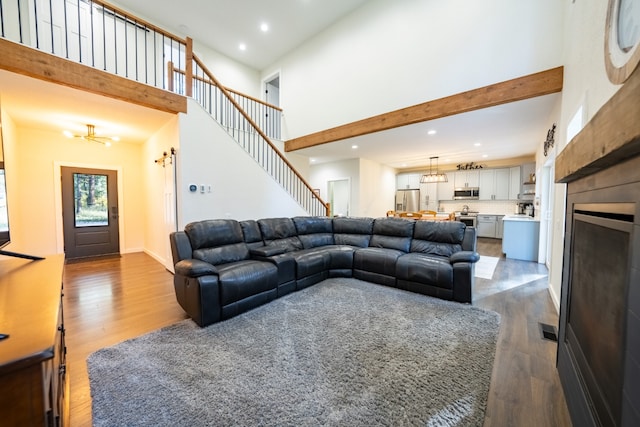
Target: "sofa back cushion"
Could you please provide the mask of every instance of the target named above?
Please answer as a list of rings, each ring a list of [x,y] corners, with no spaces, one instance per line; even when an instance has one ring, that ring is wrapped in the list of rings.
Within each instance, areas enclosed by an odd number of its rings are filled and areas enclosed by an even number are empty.
[[[335,244],[334,243],[333,230],[333,226],[331,218],[323,217],[294,217],[293,221],[297,231],[298,237],[305,249],[310,248]]]
[[[228,219],[217,219],[215,220],[207,220],[190,223],[185,228],[185,232],[189,238],[193,253],[193,258],[207,262],[214,265],[223,264],[248,259],[250,259],[249,250],[243,239],[243,234],[240,225],[237,221]]]
[[[303,245],[297,235],[297,231],[291,218],[267,218],[265,219],[257,220],[265,245],[270,246],[278,246],[283,248],[287,252],[303,249]]]
[[[373,233],[369,246],[376,247],[399,250],[405,252],[409,252],[414,228],[415,220],[409,220],[397,218],[378,218],[374,220]]]
[[[340,245],[347,245],[359,247],[368,247],[370,242],[373,231],[373,218],[359,218],[337,217],[333,219],[334,243]]]
[[[451,256],[454,253],[462,250],[462,243],[465,236],[466,225],[464,223],[455,221],[417,221],[414,228],[413,239],[411,245],[411,252],[417,252],[447,257]]]
[[[259,227],[255,220],[245,220],[239,222],[243,233],[244,240],[248,247],[251,249],[265,245],[264,244]]]

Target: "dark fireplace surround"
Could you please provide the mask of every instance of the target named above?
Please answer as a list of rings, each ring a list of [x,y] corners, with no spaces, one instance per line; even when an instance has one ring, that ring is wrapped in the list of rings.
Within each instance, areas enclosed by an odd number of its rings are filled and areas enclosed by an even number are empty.
[[[574,426],[640,426],[640,73],[637,69],[630,78],[559,155],[556,164],[556,182],[567,183],[567,197],[557,367],[572,421]]]

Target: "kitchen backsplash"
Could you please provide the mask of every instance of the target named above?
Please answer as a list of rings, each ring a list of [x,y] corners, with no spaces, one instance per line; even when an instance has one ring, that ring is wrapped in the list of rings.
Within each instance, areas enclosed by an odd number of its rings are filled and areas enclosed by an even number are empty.
[[[518,201],[490,201],[468,200],[462,200],[458,201],[440,201],[439,210],[443,212],[448,212],[461,211],[464,205],[468,206],[470,211],[476,211],[482,214],[488,214],[505,215],[514,214],[517,202]]]

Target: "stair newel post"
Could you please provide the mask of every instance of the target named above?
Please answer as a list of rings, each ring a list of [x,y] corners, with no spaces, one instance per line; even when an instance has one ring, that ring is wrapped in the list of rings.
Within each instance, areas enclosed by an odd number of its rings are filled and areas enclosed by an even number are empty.
[[[174,65],[172,61],[168,61],[167,64],[167,77],[168,75],[167,82],[167,90],[171,92],[174,92]]]
[[[185,55],[186,59],[185,70],[186,97],[192,97],[193,79],[193,41],[190,37],[186,37],[186,51]]]

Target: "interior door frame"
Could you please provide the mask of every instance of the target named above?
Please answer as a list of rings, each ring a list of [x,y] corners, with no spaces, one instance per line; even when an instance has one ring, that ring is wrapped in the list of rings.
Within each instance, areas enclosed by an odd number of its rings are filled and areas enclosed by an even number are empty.
[[[124,224],[125,220],[124,211],[123,186],[123,174],[121,166],[95,164],[71,162],[54,161],[53,175],[54,189],[55,223],[56,233],[56,247],[57,253],[64,253],[64,236],[63,213],[62,199],[61,168],[64,167],[107,170],[117,172],[118,209],[120,214],[120,218],[118,226],[119,240],[119,253],[124,254],[125,229]]]
[[[332,183],[337,182],[346,181],[348,193],[347,203],[348,215],[351,216],[353,215],[352,211],[353,207],[352,202],[352,196],[351,177],[346,177],[344,178],[340,178],[328,179],[326,183],[327,189],[327,200],[331,203],[331,194],[332,190],[331,185]],[[334,208],[333,204],[330,206],[331,214],[334,215]]]

